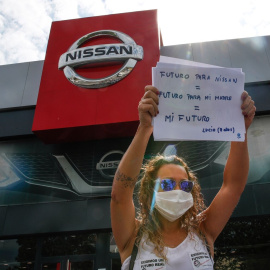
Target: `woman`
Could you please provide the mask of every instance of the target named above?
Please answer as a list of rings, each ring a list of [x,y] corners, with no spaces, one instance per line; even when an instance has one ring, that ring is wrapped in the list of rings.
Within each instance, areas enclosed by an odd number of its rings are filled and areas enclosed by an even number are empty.
[[[112,230],[120,254],[123,270],[129,269],[133,248],[138,246],[138,251],[134,265],[134,270],[171,269],[182,269],[186,270],[193,269],[213,269],[214,242],[226,224],[238,202],[243,191],[247,180],[249,167],[249,160],[246,136],[245,142],[232,142],[229,156],[225,167],[223,185],[209,207],[205,207],[197,180],[184,161],[176,156],[168,157],[157,156],[145,166],[141,183],[139,199],[141,208],[139,216],[136,218],[133,196],[134,187],[139,175],[148,141],[152,133],[152,118],[158,114],[159,90],[152,86],[145,86],[145,93],[138,106],[140,122],[138,129],[131,144],[122,159],[117,170],[112,187],[111,212]],[[241,107],[245,120],[245,127],[247,131],[254,118],[256,108],[250,96],[244,91],[241,97],[243,102]]]

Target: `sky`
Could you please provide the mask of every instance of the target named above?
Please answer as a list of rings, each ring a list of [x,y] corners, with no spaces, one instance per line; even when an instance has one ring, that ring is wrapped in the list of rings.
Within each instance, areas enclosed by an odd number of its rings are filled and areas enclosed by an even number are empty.
[[[46,50],[51,24],[54,21],[121,13],[153,9],[158,9],[158,19],[162,34],[164,46],[220,40],[270,35],[270,16],[268,0],[195,0],[122,0],[0,0],[0,65],[4,65],[16,63],[36,61],[45,59]]]

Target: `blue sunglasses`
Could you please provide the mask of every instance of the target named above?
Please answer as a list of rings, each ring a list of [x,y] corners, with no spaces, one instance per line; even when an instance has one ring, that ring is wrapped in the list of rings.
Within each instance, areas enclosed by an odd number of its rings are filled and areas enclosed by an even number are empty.
[[[174,189],[176,185],[176,181],[172,179],[162,179],[160,182],[161,187],[163,191],[170,191]],[[191,192],[194,185],[194,182],[189,180],[181,180],[179,183],[179,185],[180,189],[188,193],[190,193]]]

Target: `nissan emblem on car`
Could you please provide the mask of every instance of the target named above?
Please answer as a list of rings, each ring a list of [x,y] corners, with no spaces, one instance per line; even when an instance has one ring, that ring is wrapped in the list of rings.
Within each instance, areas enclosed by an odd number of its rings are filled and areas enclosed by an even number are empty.
[[[105,154],[96,165],[96,168],[104,178],[111,179],[113,179],[114,176],[119,164],[121,159],[124,154],[124,152],[119,150],[114,150]]]
[[[126,77],[133,69],[138,61],[143,59],[143,47],[136,44],[134,40],[129,36],[121,32],[112,30],[103,30],[90,33],[82,37],[73,43],[66,53],[62,54],[59,59],[58,68],[63,70],[66,77],[71,83],[79,87],[94,89],[106,87],[116,83]],[[123,66],[118,71],[111,75],[103,78],[96,79],[86,78],[76,73],[74,69],[80,67],[88,65],[90,66],[103,64],[106,65],[112,62],[119,62],[123,62]],[[79,47],[86,42],[97,37],[101,37],[103,36],[116,38],[122,41],[124,43],[108,44],[83,47]]]

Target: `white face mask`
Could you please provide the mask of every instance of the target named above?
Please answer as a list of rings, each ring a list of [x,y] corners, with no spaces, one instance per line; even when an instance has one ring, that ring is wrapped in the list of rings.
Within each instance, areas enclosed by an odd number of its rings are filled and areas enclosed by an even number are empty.
[[[163,217],[172,222],[176,220],[182,216],[185,212],[193,206],[193,198],[192,194],[181,190],[171,190],[173,191],[159,192],[155,192],[155,207]]]

